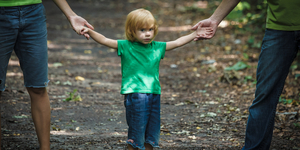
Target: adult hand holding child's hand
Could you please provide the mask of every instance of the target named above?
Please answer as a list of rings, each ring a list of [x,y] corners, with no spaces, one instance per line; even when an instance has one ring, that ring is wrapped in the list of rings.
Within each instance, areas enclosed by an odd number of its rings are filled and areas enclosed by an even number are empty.
[[[209,39],[213,37],[214,36],[218,26],[218,22],[216,21],[211,20],[213,19],[207,18],[209,19],[202,20],[197,23],[197,24],[192,27],[192,30],[197,30],[197,35],[195,39],[194,39],[195,41],[203,39]],[[210,34],[202,34],[196,29],[200,28],[204,28],[205,27],[210,27],[212,31],[212,33]]]
[[[90,29],[94,30],[94,27],[90,24],[83,18],[79,16],[75,15],[76,16],[70,16],[69,20],[72,26],[74,31],[78,34],[80,35],[84,35],[88,40],[90,38],[89,34],[81,32],[83,26],[84,27],[88,27]]]

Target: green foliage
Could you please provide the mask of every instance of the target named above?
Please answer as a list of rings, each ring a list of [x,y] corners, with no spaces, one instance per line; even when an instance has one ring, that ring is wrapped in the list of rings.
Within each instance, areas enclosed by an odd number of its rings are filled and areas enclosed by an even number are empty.
[[[230,67],[226,67],[225,70],[237,70],[235,71],[245,69],[251,67],[245,63],[241,61],[238,62],[234,65]]]
[[[294,125],[296,128],[300,128],[300,124],[298,123],[294,123]]]
[[[284,99],[280,97],[279,99],[279,103],[280,102],[284,104],[291,104],[293,101],[293,99]]]
[[[259,41],[260,42],[255,41],[255,37],[253,36],[251,36],[249,37],[247,42],[250,47],[255,48],[260,48],[261,46],[261,42]]]
[[[247,53],[243,53],[243,57],[247,60],[249,59],[249,55]]]
[[[73,123],[78,122],[74,120],[73,120],[69,120]]]
[[[245,76],[244,79],[245,84],[247,82],[252,82],[252,86],[256,84],[257,82],[257,80],[251,76]]]
[[[63,102],[74,101],[81,101],[82,100],[79,94],[76,95],[77,89],[74,89],[72,93],[71,91],[68,95],[70,96],[62,101],[65,101]]]
[[[292,65],[290,67],[291,70],[294,70],[298,68],[298,65],[296,64]]]
[[[251,7],[249,3],[244,1],[242,2],[241,2],[231,11],[232,12],[228,14],[227,19],[235,21],[243,22],[243,20],[247,18],[244,18],[244,13],[243,12],[243,11],[248,10],[250,10]]]
[[[267,11],[267,0],[255,0],[257,1],[249,0],[246,0],[242,1],[228,14],[227,19],[231,21],[236,21],[241,23],[245,25],[241,28],[244,30],[260,32],[265,30],[265,23]],[[255,29],[253,31],[253,28],[257,28]]]
[[[244,82],[251,81],[253,80],[252,76],[245,76],[244,78]]]
[[[298,54],[295,59],[295,60],[291,66],[290,65],[290,70],[294,72],[295,74],[295,80],[297,80],[300,76],[300,75],[299,71],[296,70],[300,70],[300,60],[299,62],[300,58],[299,52]]]

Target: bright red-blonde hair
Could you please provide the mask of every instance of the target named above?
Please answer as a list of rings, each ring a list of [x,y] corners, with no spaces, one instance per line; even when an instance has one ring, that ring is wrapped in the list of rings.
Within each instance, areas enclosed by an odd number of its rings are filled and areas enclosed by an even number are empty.
[[[126,22],[125,25],[125,31],[126,39],[132,42],[134,42],[136,39],[136,35],[135,31],[138,29],[140,29],[146,26],[147,27],[153,27],[154,31],[154,37],[157,35],[158,31],[158,26],[156,20],[150,11],[149,11],[142,8],[141,9],[137,9],[133,11],[130,12],[127,16]]]

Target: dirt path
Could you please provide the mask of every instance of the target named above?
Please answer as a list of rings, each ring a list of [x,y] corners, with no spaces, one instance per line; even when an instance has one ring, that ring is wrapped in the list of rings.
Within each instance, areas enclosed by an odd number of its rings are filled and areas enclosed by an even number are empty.
[[[242,56],[243,47],[248,35],[239,34],[229,32],[224,29],[220,29],[214,39],[191,43],[174,51],[167,52],[165,59],[161,62],[160,79],[162,86],[161,123],[161,149],[169,150],[216,149],[241,149],[243,145],[248,109],[253,99],[255,87],[251,82],[235,85],[231,85],[219,80],[223,73],[223,67],[236,63]],[[123,104],[123,96],[119,94],[121,81],[120,60],[115,51],[95,43],[92,39],[88,41],[74,32],[65,18],[52,1],[43,0],[47,14],[49,49],[49,77],[51,81],[48,90],[50,98],[52,111],[51,124],[51,148],[55,150],[60,149],[124,149],[128,126],[125,119],[125,110]],[[172,26],[184,26],[193,24],[197,21],[205,18],[212,12],[206,8],[196,14],[192,11],[182,11],[192,4],[199,4],[193,0],[181,1],[167,0],[161,1],[141,0],[77,0],[70,2],[71,6],[77,14],[84,17],[94,26],[95,30],[113,39],[121,39],[123,35],[123,26],[127,13],[136,8],[144,7],[150,9],[157,19],[161,27]],[[16,56],[12,56],[7,80],[8,88],[2,95],[1,106],[1,116],[3,135],[2,148],[15,150],[36,149],[38,145],[31,117],[29,96],[22,84],[22,75],[18,65]],[[299,106],[291,107],[280,104],[278,112],[288,109],[294,112],[277,118],[272,145],[272,149],[300,149],[299,138],[299,129],[292,124],[299,122],[298,118]],[[155,39],[159,41],[168,41],[189,33],[188,31],[161,31]],[[257,65],[258,49],[250,49],[246,52],[251,53],[253,59],[248,61],[248,65],[253,66]],[[238,73],[242,76],[249,75],[255,77],[255,67]],[[79,95],[82,101],[75,101],[63,102],[68,98],[70,93],[74,94],[73,100]],[[240,39],[242,44],[234,44],[235,39]],[[230,50],[223,47],[230,46]],[[210,64],[211,61],[217,62]]]

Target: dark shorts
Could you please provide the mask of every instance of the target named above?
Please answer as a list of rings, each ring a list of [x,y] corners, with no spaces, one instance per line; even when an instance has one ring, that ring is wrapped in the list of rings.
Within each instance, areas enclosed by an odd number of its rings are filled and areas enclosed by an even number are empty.
[[[11,7],[0,7],[0,91],[5,91],[5,83],[8,63],[11,56],[13,49],[19,59],[20,65],[23,72],[24,79],[24,83],[25,87],[32,87],[37,88],[46,87],[49,81],[48,78],[48,65],[47,42],[47,32],[45,10],[43,4],[36,4],[32,5]]]

